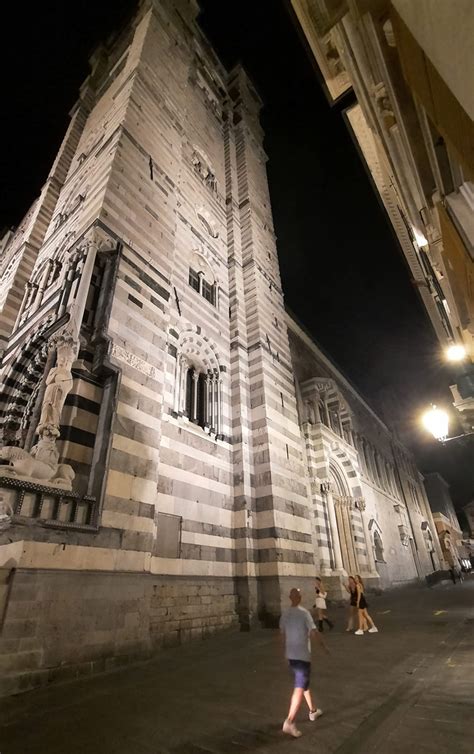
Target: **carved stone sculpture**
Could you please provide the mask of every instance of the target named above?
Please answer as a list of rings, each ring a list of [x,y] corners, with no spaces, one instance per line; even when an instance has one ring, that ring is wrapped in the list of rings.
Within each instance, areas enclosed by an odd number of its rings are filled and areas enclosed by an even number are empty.
[[[0,449],[0,458],[9,461],[9,465],[0,470],[2,475],[38,484],[46,484],[71,490],[75,473],[69,464],[59,464],[59,455],[56,445],[56,439],[60,434],[60,420],[66,398],[73,385],[71,369],[77,350],[75,341],[67,332],[57,336],[52,344],[57,350],[57,364],[50,371],[46,379],[46,387],[42,403],[40,418],[37,430],[40,439],[30,452],[14,446],[6,446]]]
[[[62,337],[57,346],[57,365],[49,371],[46,381],[46,387],[37,431],[40,436],[46,435],[52,437],[58,437],[60,433],[59,427],[62,410],[67,396],[72,388],[73,382],[71,370],[75,355],[75,351],[71,339]]]
[[[6,446],[0,449],[0,459],[9,461],[9,465],[1,468],[0,475],[34,483],[58,487],[68,490],[72,490],[72,484],[75,474],[71,466],[67,464],[58,464],[58,454],[55,447],[55,442],[53,438],[38,441],[40,442],[29,453],[24,449],[13,446]],[[51,464],[39,459],[37,454],[41,457],[50,458]]]

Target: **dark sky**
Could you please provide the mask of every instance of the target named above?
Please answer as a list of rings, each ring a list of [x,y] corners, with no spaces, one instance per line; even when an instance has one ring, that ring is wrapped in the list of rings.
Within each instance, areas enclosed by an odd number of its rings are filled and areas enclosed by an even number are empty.
[[[439,346],[413,286],[404,260],[348,132],[341,112],[351,99],[331,109],[283,0],[234,0],[202,0],[201,24],[228,69],[240,59],[266,103],[261,119],[266,133],[265,146],[269,158],[268,171],[282,277],[288,305],[374,406],[381,390],[394,390],[401,417],[407,426],[420,467],[425,471],[439,470],[451,484],[454,501],[461,505],[470,499],[474,490],[472,451],[464,442],[441,447],[418,430],[418,415],[431,400],[450,406],[449,383],[455,381],[441,362]],[[39,190],[46,177],[68,123],[68,112],[88,71],[87,58],[94,46],[120,25],[134,6],[133,0],[102,0],[93,4],[85,0],[76,0],[75,4],[42,1],[27,11],[19,2],[9,10],[10,22],[0,45],[4,136],[1,164],[0,227],[17,224]]]

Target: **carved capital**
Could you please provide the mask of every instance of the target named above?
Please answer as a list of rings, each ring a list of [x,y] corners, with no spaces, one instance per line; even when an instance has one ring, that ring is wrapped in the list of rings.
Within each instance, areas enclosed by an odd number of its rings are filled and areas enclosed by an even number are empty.
[[[366,507],[366,503],[364,498],[355,498],[354,503],[355,507],[362,512],[365,511]]]
[[[332,490],[332,484],[330,480],[321,482],[320,487],[322,493],[327,494],[331,492]]]
[[[116,250],[117,246],[117,241],[109,235],[102,229],[97,227],[93,227],[88,231],[78,243],[76,248],[86,254],[91,249],[95,249],[99,252],[111,252]]]

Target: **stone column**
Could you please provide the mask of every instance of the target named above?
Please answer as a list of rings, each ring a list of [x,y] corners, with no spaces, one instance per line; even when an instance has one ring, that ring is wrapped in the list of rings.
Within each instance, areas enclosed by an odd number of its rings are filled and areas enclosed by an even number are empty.
[[[197,422],[197,412],[198,390],[198,386],[199,374],[195,368],[192,375],[192,382],[191,411],[192,415],[191,419],[193,422]]]
[[[332,495],[330,482],[323,482],[321,485],[321,491],[326,497],[331,534],[332,546],[336,570],[343,571],[344,569],[341,550],[340,546],[338,530],[333,496]]]
[[[321,417],[319,403],[320,398],[319,393],[316,393],[313,402],[313,406],[315,415],[316,423],[321,423]]]
[[[214,373],[212,373],[211,378],[211,430],[215,432],[216,424],[216,400],[215,391],[216,381],[216,377]]]
[[[346,549],[351,569],[353,572],[357,573],[359,569],[359,565],[357,555],[352,527],[351,513],[352,505],[352,499],[349,497],[345,497],[340,500],[341,513],[346,541]]]
[[[212,425],[212,377],[210,372],[208,371],[206,375],[206,383],[205,387],[206,401],[206,423],[210,428]]]
[[[38,286],[33,304],[33,308],[34,310],[38,309],[41,304],[44,292],[49,275],[51,266],[50,259],[45,266],[43,272],[39,281]]]
[[[322,399],[323,401],[323,423],[329,428],[331,428],[331,425],[330,416],[326,393],[323,393]]]
[[[338,405],[336,416],[337,416],[337,423],[339,430],[340,437],[345,440],[344,433],[340,414],[340,406]]]
[[[27,302],[30,295],[31,284],[29,281],[25,283],[24,292],[21,304],[15,321],[14,330],[16,330],[18,326],[22,319],[23,313],[26,307]]]
[[[221,418],[222,404],[222,380],[218,378],[217,381],[217,415],[216,430],[216,434],[221,435],[222,416]]]
[[[365,541],[369,567],[370,572],[377,576],[378,574],[376,567],[374,554],[366,516],[364,514],[366,508],[366,504],[364,498],[359,498],[355,500],[355,507],[360,511],[360,515],[363,527]]]
[[[23,309],[22,314],[20,321],[20,325],[27,316],[31,305],[35,297],[38,286],[36,283],[29,282],[26,284],[28,288]]]
[[[179,398],[179,406],[178,411],[185,414],[186,408],[186,388],[187,374],[189,366],[185,357],[181,356],[180,362],[181,366],[180,373]]]
[[[177,355],[175,369],[174,388],[174,392],[173,409],[175,413],[179,412],[180,387],[181,385],[181,357]]]

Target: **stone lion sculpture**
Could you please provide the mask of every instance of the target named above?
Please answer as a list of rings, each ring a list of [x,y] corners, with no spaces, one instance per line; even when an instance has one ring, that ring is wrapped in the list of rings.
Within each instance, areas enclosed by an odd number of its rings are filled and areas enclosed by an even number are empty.
[[[75,474],[71,466],[67,464],[47,463],[35,457],[39,446],[35,446],[30,453],[24,449],[13,446],[6,446],[0,449],[0,459],[9,461],[9,465],[4,467],[0,470],[0,474],[4,476],[8,476],[34,483],[41,483],[64,488],[68,490],[72,490],[72,484]]]

